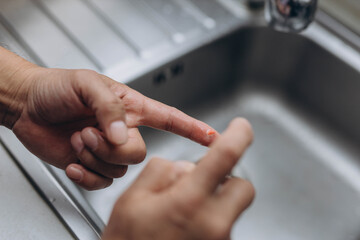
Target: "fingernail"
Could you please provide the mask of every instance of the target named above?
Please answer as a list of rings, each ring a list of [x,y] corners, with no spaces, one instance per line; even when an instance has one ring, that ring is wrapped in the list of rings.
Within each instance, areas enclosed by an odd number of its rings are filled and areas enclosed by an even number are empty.
[[[113,122],[110,126],[110,136],[113,142],[120,145],[126,143],[128,139],[128,134],[127,129],[128,131],[126,124],[122,121],[115,121],[117,122]]]
[[[72,180],[76,182],[80,182],[83,178],[84,175],[82,171],[81,170],[74,167],[69,167],[68,171],[67,172],[68,177]]]
[[[90,149],[95,150],[98,148],[98,138],[94,132],[90,130],[91,131],[86,131],[85,136],[84,135],[85,139],[84,140],[86,144]]]
[[[73,147],[76,153],[79,154],[83,151],[84,147],[84,143],[81,138],[80,133],[72,142]]]

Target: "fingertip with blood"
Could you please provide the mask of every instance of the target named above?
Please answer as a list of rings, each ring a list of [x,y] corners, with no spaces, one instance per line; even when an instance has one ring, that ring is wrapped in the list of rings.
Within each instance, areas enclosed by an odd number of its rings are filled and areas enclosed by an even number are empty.
[[[211,144],[214,140],[215,142],[215,139],[219,136],[221,135],[215,130],[213,129],[208,129],[206,132],[206,137],[209,139],[210,143]]]
[[[217,132],[216,131],[212,129],[208,129],[206,133],[208,136],[214,136]]]

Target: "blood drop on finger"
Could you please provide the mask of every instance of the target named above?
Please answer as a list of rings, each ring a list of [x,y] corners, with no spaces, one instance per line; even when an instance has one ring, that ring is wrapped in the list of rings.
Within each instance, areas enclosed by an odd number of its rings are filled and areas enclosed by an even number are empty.
[[[214,130],[210,129],[208,130],[207,130],[206,134],[209,136],[215,135],[216,133]]]

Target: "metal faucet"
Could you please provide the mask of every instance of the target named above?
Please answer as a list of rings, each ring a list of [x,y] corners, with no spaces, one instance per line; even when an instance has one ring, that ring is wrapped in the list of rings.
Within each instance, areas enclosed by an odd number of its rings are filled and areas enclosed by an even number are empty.
[[[313,21],[317,7],[317,0],[266,0],[266,6],[265,15],[270,26],[277,30],[281,31],[290,32],[299,32],[307,28],[309,24]],[[255,0],[248,0],[251,1],[257,1]]]

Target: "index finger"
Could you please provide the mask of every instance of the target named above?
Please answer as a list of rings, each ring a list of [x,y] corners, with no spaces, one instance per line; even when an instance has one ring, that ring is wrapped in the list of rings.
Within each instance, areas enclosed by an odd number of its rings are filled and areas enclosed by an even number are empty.
[[[201,144],[207,146],[212,143],[215,138],[219,135],[216,130],[204,123],[191,117],[177,109],[173,107],[168,106],[164,104],[149,98],[145,98],[143,105],[142,118],[142,124],[155,128],[168,131],[182,136],[192,140]]]
[[[241,118],[237,118],[231,122],[228,128],[214,143],[206,155],[202,158],[197,167],[190,176],[190,181],[194,183],[206,192],[210,193],[216,190],[219,184],[223,182],[225,177],[230,173],[232,169],[237,163],[249,145],[251,144],[253,137],[251,126],[247,120]]]
[[[133,109],[135,108],[139,118],[136,122],[136,127],[139,125],[143,125],[171,132],[192,140],[206,146],[210,145],[213,141],[219,135],[216,130],[204,123],[189,116],[173,107],[168,106],[155,100],[146,97],[140,93],[105,76],[101,75],[102,79],[109,84],[116,95],[124,100],[125,109],[128,105],[128,109]]]

